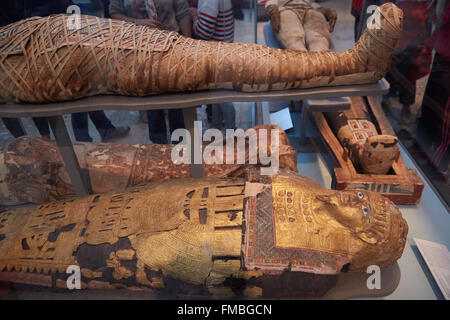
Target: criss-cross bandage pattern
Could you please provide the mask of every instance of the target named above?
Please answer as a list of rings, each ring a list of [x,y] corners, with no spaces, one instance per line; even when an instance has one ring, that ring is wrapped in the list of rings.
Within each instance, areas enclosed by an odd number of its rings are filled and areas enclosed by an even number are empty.
[[[231,89],[245,91],[260,91],[370,83],[380,80],[388,69],[393,52],[402,29],[402,11],[392,4],[386,4],[377,9],[379,24],[366,30],[357,44],[350,50],[343,52],[300,52],[274,49],[255,44],[208,42],[183,37],[176,33],[140,26],[126,22],[81,15],[78,29],[73,26],[73,17],[68,15],[56,15],[43,18],[33,18],[0,28],[0,100],[8,102],[23,102],[40,103],[70,100],[100,94],[113,94],[141,96],[166,92],[178,92],[211,89]]]

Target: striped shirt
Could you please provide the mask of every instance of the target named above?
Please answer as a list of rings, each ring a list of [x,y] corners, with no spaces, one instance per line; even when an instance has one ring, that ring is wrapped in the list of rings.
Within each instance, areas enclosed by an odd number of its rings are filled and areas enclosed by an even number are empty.
[[[312,2],[312,0],[269,0],[265,2],[265,5],[266,7],[270,5],[278,5],[276,6],[282,7],[286,5],[298,5],[313,6],[313,7],[318,5]]]
[[[198,8],[198,4],[199,0],[188,0],[189,7],[192,8]]]
[[[232,7],[231,0],[198,0],[198,20],[194,22],[194,27],[193,29],[195,34],[199,39],[208,40],[228,42],[233,42],[234,38],[234,17]]]

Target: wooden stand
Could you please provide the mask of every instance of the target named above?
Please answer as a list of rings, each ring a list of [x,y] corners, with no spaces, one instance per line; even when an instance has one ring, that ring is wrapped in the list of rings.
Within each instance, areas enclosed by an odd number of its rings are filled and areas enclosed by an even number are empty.
[[[333,187],[338,190],[366,190],[380,193],[388,197],[396,204],[418,204],[420,200],[424,186],[415,169],[408,169],[405,164],[401,156],[393,163],[392,170],[393,174],[380,175],[359,173],[356,169],[339,141],[331,129],[323,113],[316,112],[311,115],[327,146],[330,148],[339,168],[334,168]],[[366,105],[373,116],[374,122],[381,134],[391,135],[395,134],[389,122],[381,108],[381,96],[368,96]],[[356,108],[358,103],[364,103],[364,100],[358,102],[357,98],[352,98],[352,112],[357,115]]]

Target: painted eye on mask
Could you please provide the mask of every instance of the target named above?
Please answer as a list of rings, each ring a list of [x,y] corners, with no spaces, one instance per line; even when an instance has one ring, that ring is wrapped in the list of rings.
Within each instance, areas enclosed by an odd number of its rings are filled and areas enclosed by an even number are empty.
[[[362,210],[364,215],[364,218],[366,218],[369,212],[369,208],[365,206],[362,206]]]
[[[364,194],[362,192],[358,192],[357,194],[358,198],[363,199],[364,198]]]

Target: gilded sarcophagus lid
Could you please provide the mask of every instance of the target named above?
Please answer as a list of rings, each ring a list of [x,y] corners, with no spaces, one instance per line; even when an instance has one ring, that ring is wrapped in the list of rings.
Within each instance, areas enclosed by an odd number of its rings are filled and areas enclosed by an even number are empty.
[[[0,281],[27,282],[25,275],[38,275],[32,283],[44,285],[49,273],[59,279],[49,285],[65,288],[66,271],[71,265],[81,268],[83,288],[146,288],[163,289],[176,293],[198,294],[209,296],[247,295],[269,297],[277,284],[289,282],[285,289],[306,296],[322,295],[335,284],[336,276],[343,271],[362,271],[370,265],[391,266],[402,255],[408,228],[397,207],[387,199],[377,194],[357,191],[340,192],[323,189],[310,178],[287,172],[271,176],[261,176],[258,171],[251,170],[246,178],[217,179],[213,178],[172,180],[129,189],[121,193],[111,193],[43,204],[30,209],[4,211],[0,215]]]

